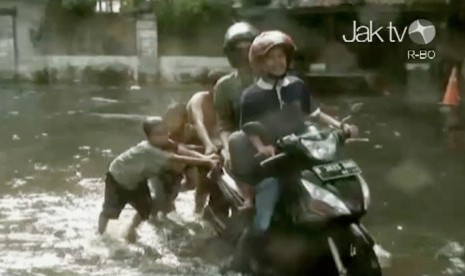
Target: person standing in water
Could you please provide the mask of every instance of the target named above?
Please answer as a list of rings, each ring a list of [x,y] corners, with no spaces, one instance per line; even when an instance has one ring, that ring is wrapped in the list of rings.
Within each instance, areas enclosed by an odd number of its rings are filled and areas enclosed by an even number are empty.
[[[218,160],[206,158],[198,158],[179,154],[163,149],[172,147],[169,137],[169,131],[166,123],[159,119],[148,119],[143,124],[143,130],[146,136],[145,140],[127,150],[114,159],[110,164],[106,175],[105,184],[104,202],[99,216],[98,227],[98,232],[103,235],[110,219],[118,219],[119,215],[126,204],[132,205],[137,211],[133,218],[130,226],[127,232],[126,239],[132,242],[136,240],[136,229],[141,222],[147,220],[152,210],[152,200],[147,181],[149,178],[157,176],[165,167],[179,172],[183,170],[186,165],[195,166],[204,166],[210,168],[214,168],[218,166]]]

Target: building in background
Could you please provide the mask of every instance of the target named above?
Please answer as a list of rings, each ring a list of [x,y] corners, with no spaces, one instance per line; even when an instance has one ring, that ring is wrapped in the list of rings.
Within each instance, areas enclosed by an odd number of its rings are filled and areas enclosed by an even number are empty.
[[[58,5],[58,1],[36,0],[1,0],[0,5],[0,75],[16,72],[29,78],[36,72],[54,72],[58,78],[70,77],[80,80],[88,68],[99,71],[109,69],[123,73],[132,81],[160,79],[171,82],[181,82],[190,80],[190,73],[201,67],[229,70],[227,60],[222,56],[221,47],[224,31],[235,20],[245,19],[263,29],[280,29],[294,36],[299,49],[295,65],[296,71],[310,82],[316,90],[328,92],[372,90],[379,93],[391,89],[390,84],[399,83],[404,86],[409,84],[408,77],[412,71],[427,70],[429,75],[433,75],[442,70],[442,60],[450,60],[447,54],[452,53],[450,45],[442,51],[438,50],[438,62],[406,61],[405,50],[413,45],[407,43],[394,45],[374,43],[349,45],[341,41],[341,36],[351,25],[353,20],[391,18],[400,25],[407,24],[417,18],[428,18],[439,28],[445,24],[448,11],[446,0],[365,0],[234,0],[234,14],[215,17],[215,24],[207,23],[186,34],[179,33],[183,28],[179,27],[173,32],[165,21],[155,17],[154,4],[162,1],[140,1],[142,8],[133,6],[136,1],[108,0],[83,1],[79,0],[63,0],[63,5]],[[452,35],[446,40],[455,45],[461,35]],[[441,37],[437,40],[442,43],[445,39]]]

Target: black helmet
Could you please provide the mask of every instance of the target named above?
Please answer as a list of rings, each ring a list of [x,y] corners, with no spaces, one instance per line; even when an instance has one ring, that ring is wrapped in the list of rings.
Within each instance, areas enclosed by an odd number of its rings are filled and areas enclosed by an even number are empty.
[[[227,57],[232,67],[237,67],[239,64],[238,58],[235,52],[234,54],[235,44],[239,42],[244,41],[252,42],[255,37],[259,34],[259,31],[250,24],[246,22],[237,22],[228,28],[227,32],[226,30],[223,46],[224,53]]]

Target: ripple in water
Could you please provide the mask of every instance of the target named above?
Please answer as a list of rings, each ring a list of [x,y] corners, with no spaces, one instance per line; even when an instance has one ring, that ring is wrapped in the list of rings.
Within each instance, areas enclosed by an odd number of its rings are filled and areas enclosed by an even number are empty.
[[[176,257],[180,250],[194,250],[191,245],[193,241],[209,237],[211,233],[198,224],[192,210],[193,192],[182,194],[176,203],[178,214],[171,214],[169,218],[158,222],[160,227],[156,227],[151,223],[143,223],[139,230],[139,241],[133,245],[125,243],[122,239],[134,211],[129,207],[125,209],[118,221],[110,221],[106,234],[102,236],[96,235],[96,224],[103,198],[103,184],[100,178],[80,179],[78,183],[87,193],[80,197],[70,193],[58,194],[31,194],[5,195],[0,200],[0,250],[5,253],[0,259],[0,272],[7,275],[42,274],[93,275],[150,275],[157,274],[180,275],[184,274],[217,275],[217,269],[212,266],[206,265],[198,258]]]

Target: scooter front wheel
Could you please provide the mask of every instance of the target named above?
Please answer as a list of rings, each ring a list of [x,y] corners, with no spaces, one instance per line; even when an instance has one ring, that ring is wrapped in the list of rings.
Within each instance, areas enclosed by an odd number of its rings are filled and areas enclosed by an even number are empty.
[[[374,244],[372,239],[369,234],[363,231],[360,225],[352,225],[349,232],[338,239],[339,244],[329,236],[328,239],[328,245],[336,268],[339,276],[381,276],[382,272],[380,264],[374,248]]]
[[[380,264],[374,248],[375,242],[366,229],[362,224],[351,224],[351,234],[353,235],[352,242],[350,246],[350,258],[348,266],[349,275],[366,276],[381,276],[382,274],[381,266]]]
[[[361,252],[357,252],[357,254],[351,258],[347,268],[348,270],[348,274],[352,276],[382,276],[382,270],[375,252],[373,248],[366,248]]]

